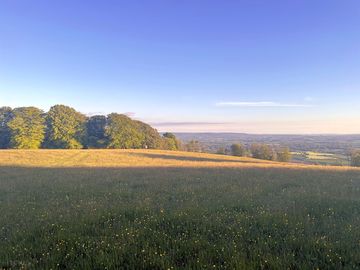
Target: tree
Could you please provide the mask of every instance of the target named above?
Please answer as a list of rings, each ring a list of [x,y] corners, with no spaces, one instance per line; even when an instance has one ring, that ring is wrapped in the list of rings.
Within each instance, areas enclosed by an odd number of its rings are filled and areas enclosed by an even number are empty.
[[[9,107],[1,107],[0,110],[0,147],[1,149],[5,149],[10,147],[10,142],[11,134],[10,130],[8,126],[8,122],[9,122],[12,116],[12,109]]]
[[[50,110],[47,115],[46,121],[47,123],[47,127],[46,146],[50,148],[78,149],[84,147],[85,138],[86,134],[86,117],[82,114],[78,112],[74,109],[70,107],[62,105],[54,105]]]
[[[138,127],[139,132],[143,133],[144,138],[141,145],[141,148],[156,149],[157,149],[161,148],[162,140],[162,139],[160,135],[157,130],[153,128],[149,125],[143,122],[139,121],[134,121]]]
[[[355,150],[357,151],[353,151],[351,154],[351,166],[358,167],[360,167],[360,150]]]
[[[250,150],[253,158],[268,160],[276,160],[276,154],[274,150],[268,145],[264,144],[252,144]]]
[[[87,129],[87,144],[89,148],[105,148],[107,144],[107,139],[105,133],[107,122],[106,116],[101,115],[97,115],[89,118],[86,125]]]
[[[0,148],[8,148],[12,147],[21,148],[58,148],[62,149],[81,148],[143,148],[158,149],[179,150],[181,147],[181,143],[173,133],[165,133],[162,137],[157,131],[149,125],[140,121],[133,120],[125,115],[113,113],[107,116],[99,115],[93,116],[89,118],[72,108],[64,105],[55,105],[45,114],[40,110],[33,107],[18,108],[14,110],[8,107],[4,107],[0,108]],[[189,146],[193,151],[203,151],[201,145],[197,142],[191,142]],[[39,132],[38,126],[42,127]]]
[[[163,134],[163,147],[161,148],[168,150],[179,150],[180,148],[180,143],[176,137],[173,133],[171,133],[167,132]]]
[[[7,125],[10,131],[11,137],[10,141],[10,145],[12,148],[23,149],[35,149],[40,147],[44,139],[45,129],[45,122],[43,113],[40,109],[33,107],[21,107],[13,110],[11,119],[8,121]]]
[[[244,146],[241,144],[232,144],[230,148],[231,148],[231,155],[236,156],[245,156],[245,151],[246,153]]]
[[[106,129],[105,133],[108,139],[108,143],[107,148],[119,148],[124,149],[137,148],[141,148],[143,142],[145,137],[139,130],[138,125],[132,120],[127,116],[122,114],[112,113],[108,117]]]
[[[226,149],[222,146],[218,148],[216,152],[216,154],[222,155],[226,155]]]
[[[289,162],[291,160],[292,156],[290,152],[289,147],[283,147],[277,150],[277,160],[281,162]]]
[[[200,142],[196,140],[193,140],[189,141],[189,142],[185,144],[185,150],[189,152],[202,152],[203,148]]]

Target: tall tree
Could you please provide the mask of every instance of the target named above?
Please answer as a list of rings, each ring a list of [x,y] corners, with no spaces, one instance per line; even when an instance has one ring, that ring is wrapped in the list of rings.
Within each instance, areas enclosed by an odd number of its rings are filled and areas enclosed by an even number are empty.
[[[12,115],[11,120],[7,124],[11,134],[10,144],[12,148],[23,149],[35,149],[40,147],[44,139],[45,129],[45,121],[43,112],[39,109],[34,107],[23,107],[14,109]]]
[[[290,151],[289,147],[283,147],[277,150],[277,160],[281,162],[288,162],[290,161],[292,156]]]
[[[107,122],[106,116],[101,115],[97,115],[89,118],[87,122],[87,143],[89,148],[105,148],[107,144],[107,139],[105,133]]]
[[[12,109],[9,107],[1,107],[0,110],[0,148],[5,149],[10,147],[10,142],[11,134],[10,130],[8,126],[8,122],[9,122],[12,116]]]
[[[142,133],[144,137],[141,147],[144,148],[155,149],[159,149],[161,146],[161,137],[157,130],[153,128],[149,125],[140,121],[135,121],[136,125],[137,124],[139,131],[140,132]]]
[[[163,134],[163,144],[162,148],[168,150],[179,150],[180,148],[180,143],[179,141],[173,133],[167,132]]]
[[[244,146],[241,144],[232,144],[230,148],[231,150],[231,154],[234,156],[245,156],[245,151],[246,153]]]
[[[351,155],[351,166],[358,167],[360,167],[360,150],[356,150],[352,152]]]
[[[189,141],[189,142],[185,144],[184,149],[189,152],[203,152],[203,147],[199,141],[195,140],[193,140]]]
[[[124,149],[137,148],[141,148],[144,137],[143,133],[140,132],[137,124],[127,116],[122,114],[113,113],[108,115],[108,119],[105,133],[108,139],[108,143],[107,148],[117,148]]]
[[[54,148],[62,148],[66,149],[79,148],[83,148],[84,146],[86,131],[86,117],[82,114],[78,112],[74,109],[70,107],[62,105],[54,105],[50,110],[47,115],[47,132],[46,141],[47,147]]]

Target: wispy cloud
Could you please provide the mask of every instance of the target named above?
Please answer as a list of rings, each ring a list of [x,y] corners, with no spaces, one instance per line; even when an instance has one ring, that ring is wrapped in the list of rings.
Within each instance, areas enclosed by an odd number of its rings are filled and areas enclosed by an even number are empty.
[[[150,122],[150,124],[155,126],[158,127],[175,126],[206,126],[217,125],[230,124],[226,122]]]
[[[291,119],[283,120],[271,119],[261,120],[226,122],[164,122],[150,123],[161,132],[209,132],[220,133],[225,132],[242,133],[265,134],[328,134],[332,133],[341,134],[360,134],[360,119],[355,117],[353,118],[322,118],[295,120]]]
[[[216,106],[219,107],[313,107],[313,105],[307,104],[302,104],[286,103],[282,103],[267,101],[262,101],[258,102],[220,102],[216,103]]]
[[[309,102],[313,102],[314,100],[314,98],[309,96],[308,96],[304,98],[304,101]]]

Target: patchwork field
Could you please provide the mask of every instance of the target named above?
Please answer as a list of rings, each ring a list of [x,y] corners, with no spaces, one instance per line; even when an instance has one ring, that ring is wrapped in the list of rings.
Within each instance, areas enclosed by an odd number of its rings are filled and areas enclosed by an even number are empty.
[[[328,165],[339,166],[349,166],[351,162],[349,156],[343,154],[323,153],[308,151],[304,152],[292,152],[292,161],[294,162],[298,162],[306,164]]]
[[[29,151],[4,150],[0,152],[0,269],[318,269],[360,269],[360,170],[347,167],[329,167],[288,164],[217,155],[145,150],[51,150]]]

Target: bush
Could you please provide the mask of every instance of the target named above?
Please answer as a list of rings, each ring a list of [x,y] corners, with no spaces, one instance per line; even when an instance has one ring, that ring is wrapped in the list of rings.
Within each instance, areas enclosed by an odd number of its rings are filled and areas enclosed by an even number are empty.
[[[291,160],[292,156],[288,147],[283,147],[277,150],[277,160],[281,162],[289,162]]]
[[[245,156],[246,151],[243,145],[241,144],[232,144],[230,148],[231,150],[231,155],[236,156]]]
[[[360,167],[360,150],[355,150],[357,151],[353,151],[351,155],[351,166],[358,167]]]
[[[276,153],[269,145],[263,144],[252,144],[250,150],[253,158],[261,159],[266,160],[276,160]]]

